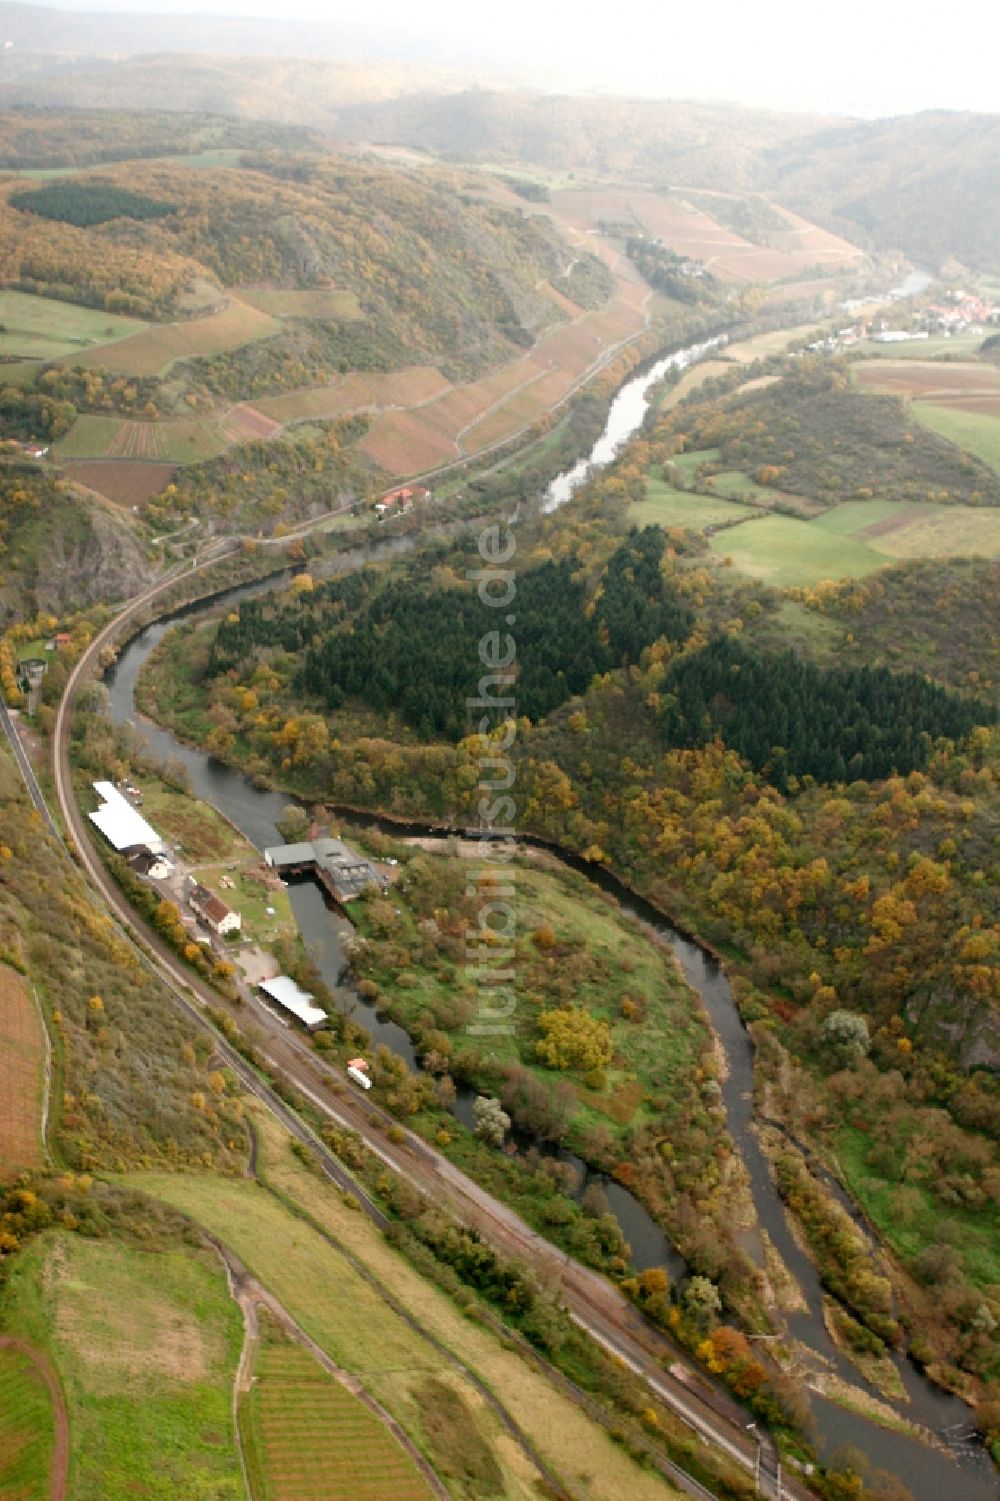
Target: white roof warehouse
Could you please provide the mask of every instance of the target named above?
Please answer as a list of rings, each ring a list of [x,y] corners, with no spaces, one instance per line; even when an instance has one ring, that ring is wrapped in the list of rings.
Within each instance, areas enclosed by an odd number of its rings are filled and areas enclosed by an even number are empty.
[[[311,994],[302,990],[292,978],[287,976],[279,976],[262,982],[259,987],[262,992],[278,1003],[281,1007],[303,1023],[309,1030],[313,1030],[327,1023],[329,1019],[326,1012],[310,1003],[315,999]]]
[[[130,802],[109,781],[93,782],[94,789],[103,801],[100,807],[89,814],[91,820],[115,850],[119,852],[134,846],[144,846],[155,854],[164,852],[166,846],[163,840]]]

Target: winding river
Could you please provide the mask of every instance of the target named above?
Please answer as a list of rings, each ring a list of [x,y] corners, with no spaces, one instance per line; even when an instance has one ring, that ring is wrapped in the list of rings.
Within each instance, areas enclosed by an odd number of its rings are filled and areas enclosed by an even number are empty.
[[[757,1219],[800,1284],[808,1309],[787,1318],[792,1334],[843,1377],[864,1388],[862,1378],[832,1344],[823,1324],[818,1274],[792,1234],[753,1124],[753,1045],[741,1021],[724,971],[696,941],[673,928],[660,914],[613,877],[561,851],[563,863],[586,872],[674,952],[690,984],[700,995],[725,1052],[728,1068],[722,1095],[730,1130],[749,1172]],[[918,1501],[936,1501],[952,1496],[966,1501],[997,1501],[1000,1491],[993,1469],[982,1447],[953,1439],[951,1457],[871,1422],[815,1395],[812,1404],[821,1452],[828,1453],[847,1443],[868,1455],[873,1466],[897,1473]],[[218,808],[259,849],[281,840],[276,821],[292,799],[287,793],[258,789],[246,776],[144,719],[140,727],[152,755],[185,763],[195,795]],[[597,466],[608,462],[644,419],[650,387],[672,368],[682,369],[720,345],[719,339],[665,356],[625,385],[612,405],[606,427],[590,456],[559,477],[549,488],[542,505],[549,511],[566,502]],[[176,620],[211,613],[224,597],[227,603],[279,586],[273,578],[189,607],[145,629],[125,646],[105,677],[115,721],[140,723],[135,701],[135,682],[149,654]],[[303,936],[330,987],[342,984],[342,941],[351,926],[329,903],[319,884],[306,880],[292,884],[289,895]],[[675,1277],[683,1274],[684,1263],[640,1203],[620,1185],[587,1171],[579,1159],[560,1153],[580,1169],[581,1185],[598,1176],[630,1244],[636,1266],[668,1265]],[[898,1407],[899,1412],[939,1434],[970,1430],[970,1408],[930,1383],[905,1356],[896,1362],[910,1401]],[[374,1036],[415,1065],[414,1049],[407,1032],[358,998],[355,1014]],[[416,545],[412,537],[388,537],[339,555],[336,571],[346,572]],[[443,835],[441,830],[366,817],[363,822],[400,834]],[[468,1122],[472,1096],[468,1091],[456,1101],[456,1112]]]

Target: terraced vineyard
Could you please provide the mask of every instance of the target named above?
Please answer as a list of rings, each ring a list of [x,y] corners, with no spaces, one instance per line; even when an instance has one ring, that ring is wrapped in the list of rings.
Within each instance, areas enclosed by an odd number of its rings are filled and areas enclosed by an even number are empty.
[[[434,1493],[404,1449],[362,1401],[324,1371],[306,1349],[288,1342],[273,1326],[264,1326],[254,1385],[242,1405],[240,1421],[254,1501],[387,1501],[431,1501]]]

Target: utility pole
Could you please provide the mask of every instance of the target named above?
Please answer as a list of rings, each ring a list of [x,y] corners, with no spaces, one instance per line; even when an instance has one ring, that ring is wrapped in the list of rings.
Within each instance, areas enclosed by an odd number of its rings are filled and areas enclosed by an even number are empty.
[[[756,1422],[751,1422],[746,1425],[746,1431],[753,1433],[757,1445],[754,1470],[754,1486],[756,1495],[760,1495],[761,1458],[762,1448],[762,1440]]]

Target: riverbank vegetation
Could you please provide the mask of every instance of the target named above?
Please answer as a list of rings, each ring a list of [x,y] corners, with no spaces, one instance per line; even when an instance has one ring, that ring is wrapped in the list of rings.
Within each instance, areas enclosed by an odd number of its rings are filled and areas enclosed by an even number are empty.
[[[637,1194],[693,1266],[719,1281],[733,1304],[745,1303],[748,1316],[758,1297],[755,1274],[735,1247],[736,1230],[749,1212],[719,1099],[718,1064],[706,1018],[673,961],[580,876],[518,861],[495,878],[468,860],[399,849],[405,863],[389,894],[366,899],[351,908],[359,930],[350,955],[364,995],[389,1011],[415,1038],[425,1071],[437,1080],[436,1095],[447,1100],[452,1079],[498,1097],[524,1139],[566,1147]],[[507,1035],[475,1035],[477,993],[465,967],[470,946],[489,945],[490,931],[478,929],[478,914],[485,902],[514,901],[518,928],[502,945],[516,998]],[[569,1220],[573,1250],[589,1261],[588,1236],[610,1236],[599,1259],[620,1257],[619,1273],[628,1256],[600,1189],[596,1187],[573,1220],[557,1200],[541,1213],[544,1221]]]

